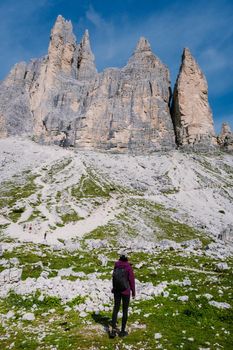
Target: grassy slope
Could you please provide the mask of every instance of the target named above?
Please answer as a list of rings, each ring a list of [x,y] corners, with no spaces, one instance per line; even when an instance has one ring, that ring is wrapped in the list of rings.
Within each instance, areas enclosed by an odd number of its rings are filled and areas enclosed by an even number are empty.
[[[228,259],[231,270],[218,273],[215,268],[217,261],[204,255],[205,246],[210,240],[203,233],[173,218],[174,211],[143,199],[127,198],[123,205],[125,210],[117,219],[105,226],[101,226],[84,237],[80,250],[70,253],[63,251],[54,252],[46,246],[30,244],[22,245],[11,252],[5,252],[3,258],[8,260],[16,256],[23,271],[22,279],[39,277],[42,270],[47,270],[50,277],[56,276],[59,269],[72,267],[74,271],[82,271],[86,274],[94,272],[102,273],[102,278],[110,279],[113,263],[120,248],[117,237],[134,239],[143,235],[138,228],[141,221],[155,233],[152,239],[172,239],[177,242],[198,237],[203,243],[202,255],[194,254],[187,256],[178,251],[158,251],[154,254],[132,252],[131,259],[134,265],[144,262],[143,266],[135,269],[136,278],[142,282],[150,282],[155,285],[164,281],[170,283],[166,290],[170,293],[167,297],[162,295],[146,301],[135,301],[131,303],[132,309],[128,323],[130,334],[124,341],[119,338],[109,340],[103,326],[108,325],[111,315],[109,311],[97,315],[91,314],[82,319],[73,307],[84,301],[78,297],[69,303],[70,310],[57,298],[47,296],[43,301],[39,300],[39,291],[34,295],[20,296],[12,293],[4,300],[0,300],[0,314],[5,314],[10,310],[14,310],[16,318],[3,321],[4,327],[0,325],[0,344],[2,349],[78,349],[178,349],[220,348],[232,349],[231,331],[233,318],[232,309],[220,310],[209,305],[203,294],[212,293],[213,300],[231,303],[232,299],[232,259]],[[77,202],[89,199],[99,201],[110,197],[112,192],[122,193],[123,189],[108,183],[98,177],[93,171],[89,170],[77,185],[69,190]],[[23,198],[27,198],[38,191],[34,183],[34,179],[31,174],[23,184],[16,185],[9,182],[1,191],[4,202],[10,208]],[[108,239],[110,248],[100,248],[88,251],[86,239]],[[56,169],[52,168],[48,169],[48,181],[55,181],[57,172],[62,171],[70,162],[59,164]],[[34,312],[36,319],[31,322],[21,320],[21,313],[27,311]],[[191,280],[191,286],[180,286],[171,284],[175,280],[182,280],[187,277]],[[108,256],[108,265],[103,267],[97,257],[99,253]],[[182,302],[177,299],[181,294],[189,297],[189,302]],[[56,204],[62,201],[62,196],[55,193]],[[161,333],[162,337],[156,341],[154,333]],[[63,223],[68,222],[70,218],[63,215]],[[19,217],[15,215],[12,220],[17,221]],[[78,215],[73,221],[81,219]],[[66,278],[73,280],[74,276]]]

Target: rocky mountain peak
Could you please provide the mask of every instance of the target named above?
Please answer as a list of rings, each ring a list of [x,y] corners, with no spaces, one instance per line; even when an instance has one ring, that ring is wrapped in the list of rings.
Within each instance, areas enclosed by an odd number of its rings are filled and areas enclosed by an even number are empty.
[[[184,72],[187,74],[198,74],[201,78],[202,80],[206,82],[206,90],[208,89],[206,79],[199,66],[192,54],[189,48],[184,48],[183,51],[182,56],[182,60],[181,64],[180,71]]]
[[[33,60],[29,64],[21,63],[16,65],[5,80],[0,86],[0,135],[22,134],[26,132],[33,133],[37,141],[48,143],[55,143],[65,146],[72,145],[80,148],[112,150],[118,152],[136,151],[143,152],[172,149],[176,148],[175,139],[179,147],[189,147],[200,150],[208,150],[216,144],[212,115],[208,101],[208,89],[205,77],[196,61],[188,48],[184,49],[179,73],[174,90],[172,107],[170,111],[171,92],[169,70],[152,51],[148,41],[145,37],[140,38],[133,53],[126,66],[122,68],[107,69],[98,74],[95,64],[95,58],[92,52],[88,30],[84,34],[80,43],[77,43],[72,27],[72,23],[59,15],[51,31],[50,41],[47,56],[41,59]]]
[[[11,86],[12,84],[16,84],[16,85],[20,84],[21,85],[23,83],[26,70],[27,65],[25,62],[21,62],[14,65],[6,79],[3,82],[5,86]]]
[[[186,59],[193,59],[193,57],[189,48],[184,48],[183,51],[182,57],[182,61],[184,61]]]
[[[62,38],[64,42],[72,41],[75,39],[74,37],[72,25],[71,21],[67,20],[66,20],[60,15],[59,15],[56,20],[51,32],[51,39],[56,36],[60,36],[60,38]]]
[[[135,69],[137,70],[139,69],[148,70],[148,68],[152,68],[152,69],[158,66],[162,67],[160,68],[162,69],[166,68],[164,64],[160,61],[158,57],[157,58],[153,52],[152,53],[151,47],[149,42],[146,38],[142,37],[141,37],[137,43],[137,44],[132,56],[130,58],[126,67],[131,69]],[[169,81],[169,74],[167,74],[167,78]]]
[[[172,108],[172,116],[178,145],[184,147],[190,147],[200,149],[205,149],[213,147],[216,143],[214,130],[212,113],[208,101],[208,88],[206,79],[199,66],[193,57],[189,49],[185,48],[183,52],[181,65],[174,89]]]
[[[218,137],[218,142],[221,147],[222,148],[227,151],[233,151],[233,133],[231,129],[229,124],[227,123],[223,123],[221,129],[221,131]]]
[[[49,72],[56,75],[56,74],[61,73],[75,77],[76,72],[77,58],[77,46],[76,39],[74,35],[71,21],[67,21],[59,14],[53,28],[51,32],[48,53],[48,64]]]
[[[223,123],[221,128],[221,132],[220,135],[224,136],[228,135],[232,133],[230,125],[227,123]]]
[[[135,53],[147,52],[147,51],[151,52],[151,49],[149,41],[144,37],[140,37],[140,38],[137,44],[136,48],[134,52]]]
[[[92,52],[90,42],[89,34],[88,30],[85,30],[83,37],[79,46],[78,55],[78,60],[77,65],[78,71],[77,76],[80,80],[84,79],[84,80],[92,78],[96,75],[97,72],[95,64],[95,58]]]

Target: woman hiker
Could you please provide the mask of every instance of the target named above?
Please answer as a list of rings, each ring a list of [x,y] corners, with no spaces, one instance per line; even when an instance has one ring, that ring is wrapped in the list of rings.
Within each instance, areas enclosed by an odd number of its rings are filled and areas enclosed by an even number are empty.
[[[119,260],[115,262],[113,273],[113,287],[112,291],[114,294],[114,305],[112,317],[112,332],[110,333],[110,337],[113,338],[116,336],[117,331],[116,329],[117,317],[120,307],[122,299],[123,308],[122,306],[123,312],[122,323],[121,330],[119,334],[120,338],[129,335],[125,330],[128,316],[128,310],[130,299],[130,292],[132,292],[132,297],[135,298],[135,280],[133,270],[130,264],[126,255],[122,254],[119,259]]]

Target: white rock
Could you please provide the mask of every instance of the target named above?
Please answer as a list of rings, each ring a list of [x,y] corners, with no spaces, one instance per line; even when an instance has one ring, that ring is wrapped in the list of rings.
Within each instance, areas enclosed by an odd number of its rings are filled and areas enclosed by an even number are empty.
[[[165,239],[158,242],[158,246],[163,250],[173,249],[174,250],[182,248],[180,247],[182,246],[178,243],[177,243],[174,241],[166,239]]]
[[[167,297],[166,298],[169,296],[169,292],[167,291],[165,291],[162,293],[163,297]]]
[[[161,339],[162,337],[161,333],[155,333],[154,338],[157,339]]]
[[[44,278],[48,278],[49,274],[49,272],[47,271],[42,271],[42,272],[40,276]]]
[[[12,311],[10,311],[5,315],[7,319],[9,319],[13,317],[14,317],[15,313]]]
[[[188,301],[189,299],[189,297],[187,296],[182,296],[178,297],[178,300],[184,302]]]
[[[45,298],[43,294],[41,294],[38,299],[38,300],[42,302],[43,300],[44,302],[44,298]]]
[[[10,258],[9,260],[10,264],[17,265],[19,264],[19,259],[15,257],[14,258]]]
[[[72,310],[71,307],[67,306],[66,306],[64,310],[66,312],[68,312]]]
[[[222,271],[230,269],[229,268],[228,264],[223,262],[219,262],[221,263],[216,264],[216,268],[218,271]]]
[[[81,312],[80,312],[79,316],[82,317],[82,318],[87,316],[87,313],[83,311]]]
[[[187,339],[192,342],[195,340],[193,339],[195,338],[191,337]]]
[[[108,259],[105,255],[101,254],[100,255],[99,253],[98,258],[101,262],[102,266],[107,266],[108,260]]]
[[[213,301],[209,301],[209,304],[220,309],[226,309],[231,308],[231,305],[225,302],[219,302]]]
[[[22,273],[22,269],[12,268],[4,270],[0,273],[0,286],[6,283],[15,283],[19,281],[20,281]]]
[[[209,300],[211,300],[213,297],[214,296],[208,293],[204,294],[203,296]]]
[[[182,284],[184,285],[182,286],[191,286],[192,282],[191,281],[188,277],[184,277],[186,278],[184,279]]]
[[[202,241],[201,243],[200,239],[196,238],[198,239],[194,239],[186,241],[181,242],[181,246],[182,246],[194,249],[202,248]]]
[[[32,313],[26,313],[22,316],[22,320],[30,321],[34,321],[35,319],[35,315]]]

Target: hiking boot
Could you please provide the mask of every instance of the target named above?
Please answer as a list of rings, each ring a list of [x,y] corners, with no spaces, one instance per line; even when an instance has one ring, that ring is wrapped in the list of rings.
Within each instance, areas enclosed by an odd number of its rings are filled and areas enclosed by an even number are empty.
[[[110,339],[111,338],[115,338],[117,333],[117,331],[114,327],[110,333],[109,334]]]
[[[119,337],[123,337],[128,336],[128,332],[126,331],[122,331],[119,333]]]

